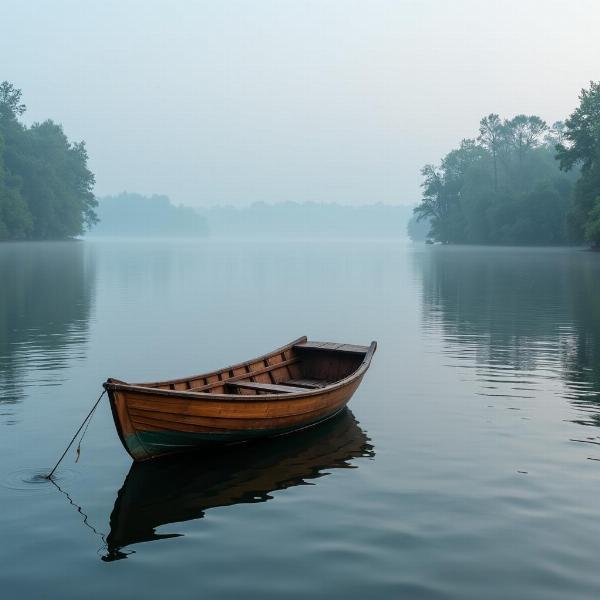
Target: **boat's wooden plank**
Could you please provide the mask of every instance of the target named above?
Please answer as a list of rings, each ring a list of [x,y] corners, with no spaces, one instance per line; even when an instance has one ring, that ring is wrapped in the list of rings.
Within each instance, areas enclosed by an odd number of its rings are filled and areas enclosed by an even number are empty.
[[[167,413],[158,413],[135,410],[131,412],[131,420],[134,425],[144,423],[165,430],[175,431],[180,429],[186,431],[186,427],[210,430],[217,432],[225,432],[235,430],[261,429],[265,430],[297,425],[301,426],[304,422],[309,421],[331,412],[344,405],[346,398],[334,404],[320,407],[310,411],[273,418],[266,417],[253,419],[197,417]]]
[[[357,345],[353,344],[344,344],[337,348],[338,351],[357,353],[361,353],[359,354],[365,353],[369,350],[368,346]]]
[[[253,390],[277,393],[305,392],[305,388],[285,384],[283,385],[277,384],[259,383],[242,381],[232,382],[226,382],[226,386],[237,388],[244,388]]]
[[[300,348],[315,349],[321,348],[326,342],[312,341],[307,341],[296,344],[294,347],[296,349]]]
[[[162,412],[201,417],[254,419],[271,418],[307,412],[336,403],[339,398],[352,393],[357,386],[359,382],[354,382],[348,386],[329,392],[303,397],[302,395],[291,397],[286,395],[277,400],[268,399],[262,400],[263,396],[253,396],[248,399],[244,396],[237,396],[235,400],[228,400],[223,402],[171,399],[163,397],[154,398],[150,397],[146,398],[141,395],[131,396],[127,399],[127,408],[160,413]]]
[[[331,383],[330,381],[326,380],[322,380],[303,378],[301,379],[290,379],[282,383],[282,385],[288,385],[295,386],[303,388],[312,389],[319,389],[325,387]]]
[[[297,419],[301,421],[316,412],[325,411],[338,404],[338,399],[335,403],[309,406],[288,411],[284,414],[270,415],[265,411],[261,414],[255,414],[250,418],[246,415],[227,415],[217,416],[195,415],[140,409],[130,410],[130,418],[150,418],[162,422],[175,422],[210,426],[215,428],[226,429],[230,427],[239,428],[244,428],[258,426],[265,428],[270,428],[272,423],[287,419]]]
[[[240,418],[245,419],[264,418],[270,415],[277,416],[306,411],[318,406],[326,405],[327,401],[297,399],[294,403],[279,401],[258,401],[261,396],[252,396],[250,401],[244,396],[236,396],[240,400],[235,402],[228,402],[226,406],[222,404],[213,402],[201,403],[197,402],[165,401],[149,401],[138,398],[128,400],[128,407],[158,413],[174,413],[182,415],[221,418]],[[272,406],[273,402],[277,402],[278,406]]]
[[[277,382],[274,376],[273,370],[269,370],[267,374],[268,374],[269,380],[271,384],[276,384]],[[264,362],[265,367],[269,367],[271,366],[270,361],[269,359],[265,359]]]
[[[290,368],[286,362],[285,352],[281,352],[268,358],[269,365],[280,365],[284,371],[281,378],[278,379],[280,380],[292,377],[291,374]],[[275,377],[276,372],[271,371],[274,380],[271,382],[276,383],[277,377]]]
[[[246,373],[224,380],[223,383],[232,383],[240,380],[252,378],[256,376],[294,364],[301,360],[298,358],[294,358],[275,364],[270,365],[267,367],[258,368],[253,371],[251,369]],[[211,382],[202,386],[191,388],[186,391],[197,392],[201,392],[210,389],[220,382]]]
[[[273,365],[284,362],[285,358],[283,352],[279,354],[275,355],[268,358],[268,360],[269,364]]]
[[[142,416],[132,415],[131,419],[134,426],[139,430],[168,431],[208,432],[213,433],[227,433],[231,431],[231,428],[216,427],[212,427],[208,425],[180,422],[174,420],[170,421],[153,419],[146,416]]]
[[[251,380],[260,383],[271,383],[270,371],[272,370],[268,364],[264,359],[250,365],[251,373]]]
[[[336,350],[340,347],[344,344],[338,343],[329,342],[325,342],[321,344],[320,349],[327,350]]]
[[[326,342],[307,341],[295,345],[294,348],[303,349],[325,350],[343,352],[365,354],[369,349],[369,347],[360,345]]]

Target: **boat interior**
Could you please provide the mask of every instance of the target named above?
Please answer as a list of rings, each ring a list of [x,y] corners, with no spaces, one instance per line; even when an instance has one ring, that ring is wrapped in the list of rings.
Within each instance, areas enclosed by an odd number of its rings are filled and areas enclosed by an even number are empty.
[[[209,373],[188,378],[152,383],[133,384],[133,385],[159,389],[218,394],[254,395],[292,393],[323,388],[347,377],[358,369],[369,350],[368,346],[309,341],[303,340],[256,359],[228,367]]]

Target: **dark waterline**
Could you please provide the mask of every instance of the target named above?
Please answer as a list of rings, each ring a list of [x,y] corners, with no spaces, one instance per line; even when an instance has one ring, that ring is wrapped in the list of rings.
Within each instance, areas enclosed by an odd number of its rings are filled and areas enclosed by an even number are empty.
[[[3,533],[0,581],[4,597],[93,598],[144,596],[177,598],[362,597],[453,598],[597,598],[600,593],[597,563],[600,541],[600,268],[597,254],[574,249],[414,247],[392,242],[113,242],[2,244],[0,248],[0,528]],[[109,376],[137,380],[168,378],[209,369],[257,355],[304,333],[313,338],[365,343],[377,338],[380,350],[347,412],[331,423],[295,436],[206,456],[187,457],[132,467],[117,438],[107,405],[102,403],[83,443],[79,463],[71,452],[58,472],[56,486],[38,479],[55,461]]]

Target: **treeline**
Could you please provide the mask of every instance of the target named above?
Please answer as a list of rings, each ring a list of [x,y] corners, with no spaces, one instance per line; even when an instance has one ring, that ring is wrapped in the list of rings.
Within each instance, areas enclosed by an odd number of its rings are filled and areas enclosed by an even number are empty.
[[[91,230],[91,236],[142,237],[201,237],[207,235],[208,229],[206,220],[196,212],[193,208],[173,205],[167,196],[161,195],[146,196],[135,193],[124,192],[117,195],[98,198],[97,214],[100,222]]]
[[[427,165],[423,168],[422,199],[414,210],[417,221],[426,220],[429,224],[428,238],[442,243],[555,245],[588,241],[595,245],[600,244],[600,83],[593,83],[580,94],[580,105],[567,120],[548,126],[540,117],[521,115],[503,120],[496,114],[491,114],[481,120],[477,139],[466,139],[443,158],[439,166]]]
[[[66,137],[61,126],[49,120],[28,127],[18,120],[27,108],[21,101],[21,91],[5,81],[0,84],[0,240],[13,239],[61,239],[80,235],[97,220],[94,210],[96,203],[93,192],[94,177],[87,167],[87,154],[84,142],[72,143]]]
[[[148,196],[125,192],[118,195],[99,198],[97,212],[100,222],[90,232],[89,236],[124,237],[199,237],[204,236],[234,238],[373,238],[402,237],[402,231],[398,226],[398,222],[407,222],[411,212],[410,207],[379,204],[352,206],[330,203],[305,203],[287,202],[272,204],[257,202],[245,207],[217,206],[194,209],[190,207],[173,205],[167,196]]]
[[[408,207],[399,205],[373,204],[356,206],[333,203],[297,202],[284,202],[273,204],[261,202],[257,202],[245,207],[219,206],[198,210],[206,220],[212,236],[244,238],[248,237],[311,238],[392,238],[404,237],[403,231],[398,228],[398,223],[407,222],[412,210]]]

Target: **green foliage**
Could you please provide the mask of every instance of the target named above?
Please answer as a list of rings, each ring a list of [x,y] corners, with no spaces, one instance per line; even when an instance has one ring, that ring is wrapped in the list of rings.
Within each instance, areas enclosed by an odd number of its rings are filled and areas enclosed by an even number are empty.
[[[26,127],[17,119],[27,109],[21,102],[21,92],[6,81],[0,84],[0,239],[59,239],[80,235],[97,221],[94,209],[97,204],[93,194],[94,177],[87,167],[87,152],[84,143],[70,143],[60,126],[49,120]]]
[[[0,85],[0,118],[15,118],[25,112],[26,106],[20,102],[22,94],[22,92],[7,81],[3,81]]]
[[[557,156],[563,169],[568,170],[579,163],[583,172],[590,170],[597,164],[600,127],[600,82],[590,82],[590,89],[583,89],[579,96],[580,104],[565,122],[566,128],[564,135],[564,142],[559,143],[557,149]]]
[[[580,104],[566,121],[563,138],[556,146],[558,159],[563,170],[568,171],[576,167],[581,167],[581,176],[576,185],[573,198],[573,205],[569,218],[570,228],[574,236],[581,237],[596,244],[600,243],[600,234],[598,227],[597,199],[600,193],[600,82],[591,82],[589,89],[583,89],[579,96]]]
[[[32,226],[32,222],[31,215],[25,202],[18,188],[14,183],[14,179],[7,175],[2,159],[4,147],[4,142],[0,133],[0,240],[5,240],[11,238],[18,239],[27,237],[31,230]]]
[[[547,245],[562,244],[568,241],[567,221],[574,175],[561,173],[554,159],[554,146],[563,139],[565,129],[562,123],[556,123],[550,128],[537,116],[518,115],[511,119],[501,120],[498,114],[493,113],[481,119],[478,140],[462,140],[461,145],[443,158],[439,167],[427,164],[423,169],[422,200],[415,210],[416,219],[428,219],[431,226],[430,234],[435,240],[446,243],[489,244],[532,244]]]
[[[593,207],[590,211],[586,222],[584,226],[584,232],[586,240],[591,242],[600,247],[600,196],[598,196]]]

